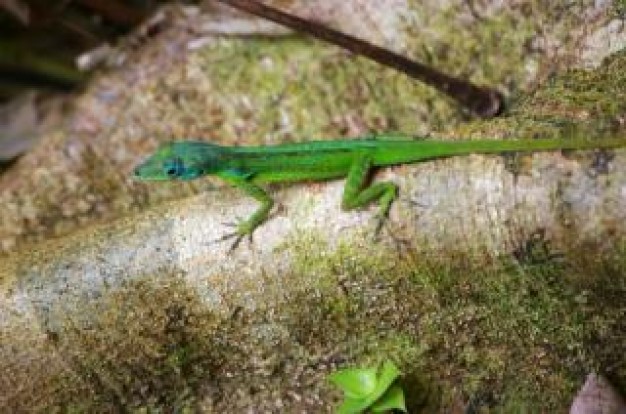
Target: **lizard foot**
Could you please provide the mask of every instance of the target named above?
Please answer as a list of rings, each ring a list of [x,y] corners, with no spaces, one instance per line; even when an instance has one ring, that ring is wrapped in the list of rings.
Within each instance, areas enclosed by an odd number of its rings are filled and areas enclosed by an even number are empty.
[[[429,207],[430,206],[422,202],[414,200],[410,198],[406,198],[408,199],[403,199],[402,202],[410,208],[418,208],[425,209]]]
[[[400,252],[405,251],[410,247],[410,241],[398,235],[397,233],[399,229],[396,222],[395,223],[386,216],[380,217],[380,215],[376,215],[375,220],[375,229],[372,236],[372,241],[376,243],[381,242],[381,235],[383,228],[389,240],[395,245],[396,251]]]
[[[380,239],[380,235],[383,228],[387,229],[387,231],[389,231],[388,224],[388,218],[386,215],[376,214],[374,218],[374,230],[372,234],[373,235],[372,237],[373,241],[378,242]]]
[[[249,226],[243,221],[235,223],[221,223],[225,226],[235,228],[235,231],[226,234],[219,238],[212,241],[211,244],[220,243],[227,240],[235,239],[228,250],[228,254],[229,253],[233,252],[240,244],[244,237],[248,236],[248,240],[251,245],[253,241],[253,231],[248,228]]]
[[[231,232],[217,239],[212,241],[211,243],[220,243],[227,240],[231,239],[235,239],[231,245],[228,250],[228,254],[234,251],[239,245],[241,241],[245,235],[240,234],[237,232]]]
[[[397,236],[396,231],[398,230],[398,226],[387,216],[382,216],[377,214],[374,219],[374,230],[372,234],[372,238],[373,242],[377,243],[381,241],[381,234],[384,228],[385,232],[398,248],[399,248],[407,244],[407,241]]]

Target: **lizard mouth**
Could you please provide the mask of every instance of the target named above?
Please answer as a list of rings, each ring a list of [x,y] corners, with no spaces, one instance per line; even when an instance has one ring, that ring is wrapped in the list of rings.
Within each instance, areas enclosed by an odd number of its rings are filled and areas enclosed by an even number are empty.
[[[160,170],[155,168],[149,163],[144,163],[137,166],[133,171],[133,177],[140,180],[147,181],[160,181],[168,179],[162,175]]]
[[[136,178],[140,179],[144,179],[146,178],[144,172],[143,174],[142,170],[144,166],[145,165],[141,164],[134,168],[133,173],[133,177]]]

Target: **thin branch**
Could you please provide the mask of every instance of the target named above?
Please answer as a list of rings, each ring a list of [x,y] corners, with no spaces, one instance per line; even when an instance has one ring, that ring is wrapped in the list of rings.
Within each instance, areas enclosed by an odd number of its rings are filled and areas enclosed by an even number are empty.
[[[502,111],[504,103],[502,95],[495,89],[475,85],[465,80],[450,76],[428,66],[363,40],[335,30],[312,21],[306,20],[252,0],[217,0],[228,5],[288,27],[300,32],[304,32],[318,38],[339,46],[359,55],[367,57],[383,65],[391,67],[425,83],[448,95],[479,117],[488,118],[498,115]]]

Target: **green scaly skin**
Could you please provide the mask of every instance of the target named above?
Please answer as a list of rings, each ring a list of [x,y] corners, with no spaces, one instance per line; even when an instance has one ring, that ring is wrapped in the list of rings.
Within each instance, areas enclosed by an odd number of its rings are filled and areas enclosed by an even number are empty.
[[[397,186],[390,182],[379,182],[367,185],[370,168],[417,162],[459,155],[563,150],[606,149],[626,146],[626,140],[617,139],[593,141],[580,139],[492,140],[441,141],[431,140],[413,140],[409,137],[398,135],[380,135],[375,138],[331,141],[317,141],[269,146],[227,147],[199,141],[178,141],[165,144],[134,170],[135,177],[142,180],[189,180],[208,175],[216,175],[240,189],[260,202],[261,206],[247,219],[238,222],[235,233],[223,237],[237,237],[234,247],[243,236],[249,235],[266,220],[273,205],[273,199],[258,184],[282,182],[315,181],[347,177],[341,206],[344,211],[363,207],[378,199],[380,207],[378,217],[382,223],[397,195]]]

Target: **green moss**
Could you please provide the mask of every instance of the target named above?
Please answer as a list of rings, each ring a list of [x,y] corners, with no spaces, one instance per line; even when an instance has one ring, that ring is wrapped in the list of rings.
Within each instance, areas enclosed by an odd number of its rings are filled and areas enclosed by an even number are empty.
[[[439,13],[432,13],[431,6],[419,1],[410,1],[415,20],[408,21],[406,27],[409,54],[430,65],[453,75],[471,79],[475,82],[498,87],[512,92],[524,89],[525,83],[529,74],[527,65],[534,59],[526,46],[536,35],[537,20],[546,16],[536,12],[531,16],[524,16],[522,11],[514,6],[503,7],[496,13],[490,13],[484,16],[469,15],[467,4],[460,3],[448,5]]]
[[[593,369],[611,373],[620,382],[626,377],[626,361],[620,353],[624,326],[619,317],[625,306],[613,300],[608,308],[599,300],[599,296],[618,297],[625,293],[624,257],[618,253],[606,256],[592,255],[552,256],[543,254],[502,260],[496,263],[478,264],[476,258],[435,259],[416,255],[410,260],[390,259],[390,252],[357,252],[342,244],[333,255],[304,253],[301,261],[303,278],[310,278],[311,263],[316,263],[315,270],[326,269],[325,290],[298,297],[297,324],[305,335],[299,339],[307,344],[336,342],[355,365],[371,364],[386,356],[399,361],[410,383],[417,381],[418,396],[406,389],[409,400],[440,409],[450,408],[459,399],[500,412],[522,407],[532,411],[559,411],[567,407],[586,373]],[[597,342],[598,334],[604,334],[604,341]],[[592,295],[598,301],[592,304],[588,301]]]
[[[182,285],[175,275],[170,275],[170,281],[160,285],[148,280],[141,280],[112,291],[109,295],[85,304],[82,314],[66,316],[62,333],[54,335],[53,344],[56,352],[65,359],[73,375],[62,374],[54,381],[59,385],[50,396],[47,406],[75,412],[134,410],[152,412],[157,408],[166,408],[180,411],[194,402],[199,380],[212,375],[226,357],[223,349],[210,340],[210,336],[217,328],[219,318],[204,309],[198,297]],[[88,315],[88,323],[82,315]]]
[[[618,386],[626,384],[626,360],[622,354],[626,287],[626,243],[602,254],[592,246],[564,256],[550,254],[549,248],[529,249],[525,255],[517,253],[496,260],[452,254],[439,257],[406,250],[402,256],[381,244],[356,248],[353,240],[343,240],[331,248],[314,235],[301,233],[288,242],[295,253],[295,262],[288,274],[265,274],[263,295],[225,296],[227,312],[215,313],[177,274],[164,274],[113,288],[105,295],[91,298],[74,314],[63,313],[64,327],[48,333],[47,352],[63,359],[65,371],[41,370],[31,375],[45,401],[37,400],[38,407],[77,412],[111,411],[200,410],[219,412],[239,412],[247,409],[320,412],[336,405],[341,396],[327,382],[328,373],[345,366],[374,365],[385,359],[392,359],[403,371],[403,384],[410,412],[445,412],[469,402],[487,412],[507,412],[522,408],[532,412],[558,412],[564,410],[589,370],[607,373]],[[29,407],[29,394],[23,394],[22,407]]]
[[[593,71],[578,69],[573,69],[554,77],[544,86],[528,96],[519,99],[506,115],[498,119],[487,121],[478,121],[466,124],[456,129],[459,136],[488,136],[520,138],[585,136],[590,138],[621,134],[626,130],[626,124],[623,118],[626,108],[626,75],[623,70],[626,60],[626,52],[622,51],[607,58],[599,68]]]
[[[614,0],[613,3],[613,11],[614,15],[618,18],[622,18],[626,17],[626,0]]]
[[[427,131],[429,127],[424,125],[425,118],[442,125],[460,120],[459,113],[448,101],[436,99],[435,92],[403,75],[362,58],[349,57],[337,48],[307,39],[290,38],[279,41],[269,40],[229,40],[218,43],[199,54],[192,63],[206,78],[206,88],[212,91],[208,104],[214,109],[203,112],[215,113],[216,127],[212,132],[228,141],[233,140],[248,144],[305,140],[315,138],[361,135],[372,132],[387,132],[397,130],[411,132]],[[434,108],[418,108],[410,102],[423,103],[425,96],[427,101],[436,100],[433,104],[439,111],[425,112]],[[229,65],[215,64],[216,55],[228,60]]]
[[[447,97],[420,82],[362,58],[347,55],[336,47],[304,38],[293,37],[280,40],[223,40],[191,57],[190,72],[202,73],[202,78],[192,77],[198,89],[210,91],[201,110],[179,104],[185,123],[197,118],[197,124],[211,125],[211,135],[220,137],[223,142],[252,144],[362,135],[366,133],[399,131],[410,134],[424,135],[436,130],[447,130],[467,119],[467,114]],[[404,28],[406,45],[401,52],[442,71],[483,84],[494,86],[513,94],[524,91],[534,72],[528,68],[541,59],[539,52],[533,57],[527,46],[537,36],[538,24],[545,23],[561,29],[555,37],[565,36],[579,21],[575,14],[559,19],[558,7],[507,7],[479,21],[458,17],[466,13],[466,5],[456,3],[433,14],[432,6],[425,6],[419,2],[410,2],[411,10]]]

